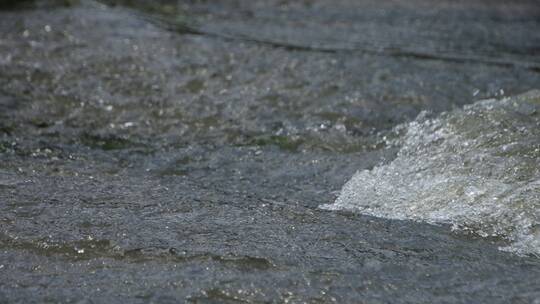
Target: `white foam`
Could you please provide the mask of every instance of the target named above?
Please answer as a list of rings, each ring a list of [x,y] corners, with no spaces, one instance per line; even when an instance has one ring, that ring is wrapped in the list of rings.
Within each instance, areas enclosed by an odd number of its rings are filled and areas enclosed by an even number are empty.
[[[409,219],[434,223],[451,223],[455,229],[471,231],[485,237],[492,236],[505,239],[510,245],[501,249],[521,254],[540,255],[540,91],[533,91],[519,96],[497,100],[484,100],[454,111],[442,114],[431,120],[423,112],[415,121],[399,126],[394,130],[400,135],[389,143],[401,146],[397,156],[392,162],[367,170],[358,172],[346,183],[334,204],[320,206],[325,209],[338,210],[347,209],[379,217],[398,219]]]

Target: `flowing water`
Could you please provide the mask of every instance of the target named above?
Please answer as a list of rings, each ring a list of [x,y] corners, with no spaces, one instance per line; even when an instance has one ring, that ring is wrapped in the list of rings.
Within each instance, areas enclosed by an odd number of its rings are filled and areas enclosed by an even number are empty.
[[[0,2],[0,303],[540,303],[540,260],[538,256],[539,127],[540,49],[540,8],[537,1],[387,1],[357,0],[261,1],[26,0]]]
[[[387,164],[359,172],[345,185],[335,204],[322,206],[330,210],[351,209],[367,214],[387,218],[420,220],[432,223],[449,223],[458,229],[471,231],[485,237],[500,237],[509,241],[510,245],[502,249],[518,253],[540,255],[540,91],[535,91],[513,98],[483,100],[431,119],[424,112],[413,122],[394,128],[398,137],[390,141],[400,147],[397,157]]]

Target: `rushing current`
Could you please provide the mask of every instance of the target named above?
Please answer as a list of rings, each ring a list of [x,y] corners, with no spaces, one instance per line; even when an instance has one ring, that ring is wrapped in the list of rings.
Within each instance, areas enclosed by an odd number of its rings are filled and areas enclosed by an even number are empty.
[[[348,303],[391,304],[472,303],[479,304],[540,303],[540,262],[537,237],[539,111],[540,79],[540,6],[538,0],[404,1],[382,0],[245,0],[223,1],[167,0],[0,0],[0,303]],[[333,203],[338,192],[357,170],[363,170],[348,184],[333,208],[349,211],[327,211],[318,206]]]
[[[493,99],[479,101],[471,105],[430,118],[428,113],[422,112],[415,121],[395,127],[393,136],[384,137],[387,144],[400,146],[397,157],[392,161],[369,170],[359,171],[346,183],[334,204],[321,206],[333,210],[356,210],[364,214],[393,219],[409,219],[434,223],[449,223],[455,229],[476,233],[481,236],[503,238],[509,245],[500,249],[521,254],[540,255],[540,91],[531,91],[513,98]]]

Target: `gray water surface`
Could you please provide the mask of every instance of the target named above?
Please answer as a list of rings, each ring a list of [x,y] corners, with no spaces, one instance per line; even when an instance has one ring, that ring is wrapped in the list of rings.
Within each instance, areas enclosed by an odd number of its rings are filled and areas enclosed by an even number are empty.
[[[452,232],[450,228],[402,220],[387,220],[350,212],[321,210],[317,206],[334,202],[343,185],[357,170],[368,169],[394,159],[397,150],[387,147],[382,137],[398,124],[413,120],[423,109],[436,114],[484,99],[514,95],[540,87],[540,6],[534,1],[440,1],[436,4],[418,0],[405,3],[390,1],[149,1],[28,1],[2,6],[0,13],[0,302],[133,303],[245,303],[536,303],[540,301],[540,260],[533,256],[521,256],[497,250],[507,242],[502,238]]]

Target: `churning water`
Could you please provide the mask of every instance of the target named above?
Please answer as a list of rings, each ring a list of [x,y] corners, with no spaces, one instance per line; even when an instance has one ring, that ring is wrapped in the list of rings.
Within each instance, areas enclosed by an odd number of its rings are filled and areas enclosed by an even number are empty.
[[[522,254],[538,254],[537,219],[538,194],[539,92],[503,100],[486,101],[446,114],[423,115],[408,125],[424,109],[436,114],[484,99],[512,95],[540,88],[540,7],[537,0],[442,1],[320,0],[155,1],[139,0],[0,0],[0,303],[368,303],[372,304],[449,303],[540,303],[540,258],[500,252],[498,245]],[[352,212],[328,212],[317,207],[334,201],[336,191],[358,170],[371,168],[401,149],[396,159],[353,177],[332,209],[350,209],[387,218],[375,218]],[[389,218],[445,223],[477,234],[453,233],[448,227]]]
[[[415,121],[395,127],[393,139],[385,138],[388,145],[399,145],[400,149],[395,160],[372,169],[358,172],[346,183],[334,204],[321,206],[327,209],[338,210],[345,209],[379,217],[397,219],[409,219],[434,223],[450,223],[454,229],[472,232],[484,237],[497,237],[508,241],[508,246],[500,249],[521,254],[540,255],[540,91],[533,91],[513,98],[483,100],[456,110],[431,118],[424,111]]]

